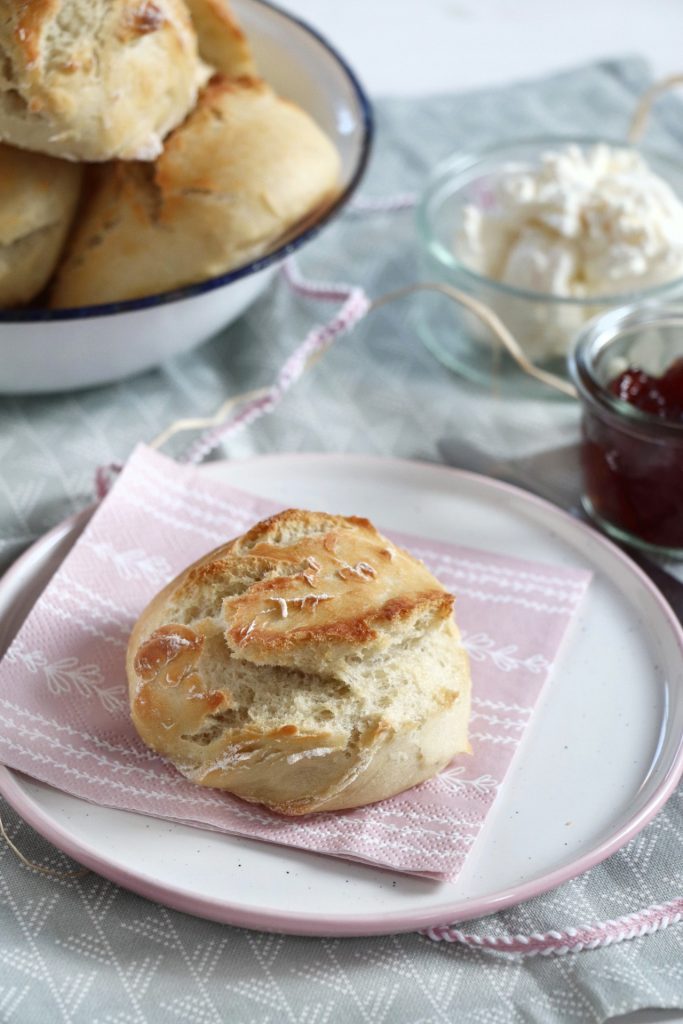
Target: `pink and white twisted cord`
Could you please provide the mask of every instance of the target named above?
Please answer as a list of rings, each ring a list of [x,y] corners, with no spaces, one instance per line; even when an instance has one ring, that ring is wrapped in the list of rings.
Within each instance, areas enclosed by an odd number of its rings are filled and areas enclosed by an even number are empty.
[[[341,308],[328,322],[314,327],[281,367],[274,384],[266,389],[264,393],[247,401],[237,413],[199,437],[186,452],[181,461],[193,463],[199,463],[222,442],[273,409],[302,375],[309,361],[329,348],[338,337],[349,332],[367,313],[371,303],[362,287],[345,284],[322,283],[304,280],[298,272],[292,256],[283,265],[283,273],[293,291],[306,297],[320,300],[342,302]]]
[[[552,930],[545,933],[490,935],[478,936],[464,932],[452,925],[438,926],[422,930],[421,934],[433,940],[461,944],[468,947],[493,952],[526,956],[540,956],[561,955],[603,947],[651,934],[683,920],[683,897],[660,905],[653,905],[643,910],[608,921],[576,928],[568,928],[563,931]]]
[[[361,287],[343,283],[317,282],[305,279],[299,272],[295,260],[291,257],[283,264],[282,273],[290,288],[299,295],[313,300],[342,303],[339,310],[329,321],[313,328],[285,362],[272,385],[244,403],[237,413],[201,435],[187,451],[181,461],[198,464],[222,442],[275,408],[289,390],[301,377],[311,359],[327,350],[337,338],[349,332],[371,309],[371,301]],[[615,919],[560,931],[552,930],[545,933],[488,935],[480,936],[465,932],[451,924],[422,929],[421,934],[432,940],[459,944],[472,949],[518,956],[539,956],[561,955],[599,948],[651,934],[683,920],[683,897]],[[415,205],[416,197],[410,192],[398,195],[355,200],[350,211],[361,214],[401,211]],[[98,467],[96,474],[97,499],[104,498],[122,467],[119,463]]]
[[[357,197],[351,202],[348,212],[358,214],[392,212],[413,208],[417,202],[417,193],[406,192],[384,197]]]
[[[123,468],[123,464],[118,462],[112,462],[112,463],[98,466],[95,471],[95,490],[97,501],[101,501],[108,493],[114,481]]]

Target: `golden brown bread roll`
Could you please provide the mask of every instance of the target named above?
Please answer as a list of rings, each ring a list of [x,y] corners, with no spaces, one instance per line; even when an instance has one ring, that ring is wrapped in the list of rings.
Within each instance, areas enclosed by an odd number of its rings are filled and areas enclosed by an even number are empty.
[[[56,278],[51,304],[60,308],[136,298],[162,292],[218,275],[269,251],[289,230],[334,196],[340,163],[335,147],[305,112],[277,96],[263,81],[251,79],[230,80],[217,76],[201,93],[197,107],[167,141],[162,154],[153,165],[118,163],[98,169],[92,193],[83,211]]]
[[[190,12],[194,29],[198,38],[200,58],[217,71],[229,77],[252,76],[256,74],[256,70],[250,44],[226,0],[185,0]]]
[[[220,788],[288,815],[360,806],[392,795],[437,774],[457,753],[467,750],[470,685],[468,662],[452,617],[453,599],[423,565],[380,535],[367,520],[290,509],[262,522],[241,537],[210,553],[175,579],[149,605],[134,628],[128,648],[127,667],[133,721],[142,739],[198,784]]]
[[[28,302],[42,291],[55,267],[78,202],[82,168],[74,164],[0,144],[0,307],[9,307]]]
[[[163,137],[184,118],[195,102],[201,72],[195,35],[183,0],[0,0],[0,139],[19,147],[73,160],[152,159],[160,152]]]

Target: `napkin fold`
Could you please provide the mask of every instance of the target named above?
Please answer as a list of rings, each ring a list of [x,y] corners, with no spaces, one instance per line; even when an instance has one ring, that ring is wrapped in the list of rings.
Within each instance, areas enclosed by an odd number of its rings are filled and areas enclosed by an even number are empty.
[[[183,466],[140,445],[25,621],[0,666],[0,761],[55,787],[95,803],[440,879],[454,880],[474,844],[517,749],[531,721],[535,702],[557,659],[562,640],[589,583],[589,572],[537,564],[424,538],[383,531],[422,560],[457,598],[457,618],[472,665],[473,701],[470,736],[474,754],[459,756],[437,777],[391,799],[360,809],[288,819],[222,792],[193,785],[140,741],[129,718],[124,658],[130,628],[149,599],[184,566],[279,508],[276,504],[221,483],[195,467]]]

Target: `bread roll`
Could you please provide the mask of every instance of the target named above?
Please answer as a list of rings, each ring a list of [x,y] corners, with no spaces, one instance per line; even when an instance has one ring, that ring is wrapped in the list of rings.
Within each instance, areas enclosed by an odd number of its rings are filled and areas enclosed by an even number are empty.
[[[200,57],[217,71],[229,77],[236,77],[256,74],[256,70],[250,44],[234,15],[226,0],[186,0],[198,40]]]
[[[0,144],[0,307],[10,307],[28,302],[41,292],[54,270],[78,202],[81,173],[81,167],[42,155],[30,153]]]
[[[337,182],[339,162],[335,147],[305,112],[278,97],[263,81],[250,79],[228,80],[218,76],[202,91],[197,107],[167,141],[164,151],[154,165],[118,163],[101,168],[59,271],[52,296],[52,306],[67,307],[137,298],[187,285],[225,272],[264,254],[301,221],[331,199]]]
[[[196,100],[200,71],[196,39],[186,7],[180,0],[0,0],[0,139],[19,147],[73,160],[102,161],[114,158],[148,160],[159,154],[163,137],[184,118]]]
[[[354,807],[389,797],[436,774],[458,753],[466,751],[470,696],[469,664],[452,617],[453,599],[423,565],[380,535],[368,521],[290,509],[258,524],[245,535],[210,553],[175,579],[145,610],[131,634],[127,662],[132,719],[142,739],[197,784],[223,789],[287,815]]]

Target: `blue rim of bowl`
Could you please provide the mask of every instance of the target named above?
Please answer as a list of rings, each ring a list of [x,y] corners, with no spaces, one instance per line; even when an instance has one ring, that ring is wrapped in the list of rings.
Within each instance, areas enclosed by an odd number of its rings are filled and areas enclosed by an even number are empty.
[[[438,163],[420,197],[416,211],[417,226],[421,244],[429,256],[441,267],[453,274],[461,275],[465,280],[512,298],[527,300],[537,303],[582,308],[623,306],[627,304],[674,296],[683,289],[683,276],[637,290],[585,297],[561,296],[519,288],[478,273],[465,265],[454,253],[450,253],[436,237],[431,227],[432,219],[428,210],[432,198],[449,178],[476,166],[481,161],[516,145],[545,145],[549,147],[560,147],[568,145],[591,146],[602,144],[617,148],[633,150],[670,164],[676,163],[674,155],[609,137],[566,135],[536,136],[512,138],[474,152],[450,155]]]
[[[295,237],[263,256],[224,274],[194,284],[136,299],[66,309],[30,308],[11,310],[0,310],[0,323],[30,323],[77,320],[143,310],[198,296],[249,276],[280,262],[312,239],[342,210],[357,188],[368,163],[374,136],[374,121],[370,101],[359,80],[346,61],[326,37],[304,20],[268,0],[250,0],[259,5],[270,9],[288,21],[296,24],[321,44],[342,69],[353,90],[360,111],[362,135],[360,151],[357,164],[347,185],[318,220]]]

